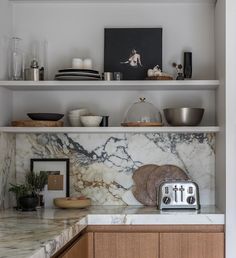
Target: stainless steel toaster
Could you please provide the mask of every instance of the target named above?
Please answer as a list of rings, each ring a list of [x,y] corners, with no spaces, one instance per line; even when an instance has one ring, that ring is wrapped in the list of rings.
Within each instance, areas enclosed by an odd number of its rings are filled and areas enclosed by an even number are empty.
[[[158,193],[158,208],[161,209],[200,209],[199,189],[197,184],[195,182],[188,180],[167,180],[169,181],[165,181],[160,185]]]

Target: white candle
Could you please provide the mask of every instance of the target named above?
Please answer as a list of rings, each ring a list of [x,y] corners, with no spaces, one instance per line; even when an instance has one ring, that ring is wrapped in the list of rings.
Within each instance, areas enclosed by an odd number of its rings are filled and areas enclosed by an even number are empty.
[[[92,60],[88,58],[86,58],[85,60],[84,58],[83,64],[83,68],[86,69],[92,69]]]
[[[75,69],[83,69],[83,60],[79,58],[73,58],[72,61],[72,68]]]

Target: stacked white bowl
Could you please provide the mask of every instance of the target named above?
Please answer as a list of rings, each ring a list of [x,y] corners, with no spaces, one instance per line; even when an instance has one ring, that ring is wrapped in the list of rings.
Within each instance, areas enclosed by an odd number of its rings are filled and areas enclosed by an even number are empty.
[[[78,127],[82,126],[81,124],[80,117],[86,115],[90,114],[89,113],[89,111],[87,109],[83,108],[79,109],[77,109],[69,111],[68,114],[68,118],[70,125],[74,127]]]

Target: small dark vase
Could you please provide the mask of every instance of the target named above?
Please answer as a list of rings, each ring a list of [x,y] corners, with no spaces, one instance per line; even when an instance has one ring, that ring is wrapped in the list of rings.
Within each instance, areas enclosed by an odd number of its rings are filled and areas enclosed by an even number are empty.
[[[38,205],[38,200],[37,196],[29,195],[31,196],[23,196],[19,198],[19,202],[21,206],[23,212],[24,211],[35,211],[36,209],[37,203]]]
[[[177,78],[176,76],[176,80],[184,80],[184,76],[183,73],[178,73]]]
[[[189,79],[193,78],[192,77],[192,52],[184,52],[184,78]]]

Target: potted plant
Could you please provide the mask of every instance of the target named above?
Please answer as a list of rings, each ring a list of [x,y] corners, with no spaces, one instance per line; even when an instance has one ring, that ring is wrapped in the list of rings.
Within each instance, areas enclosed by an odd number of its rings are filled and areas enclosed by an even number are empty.
[[[10,184],[12,186],[9,189],[9,191],[14,193],[16,197],[16,209],[19,210],[21,209],[20,200],[19,202],[20,197],[24,196],[28,194],[30,189],[24,184],[19,185],[15,184]]]
[[[32,171],[31,171],[26,174],[26,183],[32,188],[32,192],[36,195],[38,199],[38,203],[37,207],[39,208],[43,206],[42,201],[42,195],[40,194],[44,188],[47,183],[48,178],[48,174],[46,172],[42,171],[40,173],[36,173]]]
[[[25,184],[17,185],[11,184],[9,191],[14,192],[16,196],[17,205],[16,209],[26,211],[34,211],[38,204],[39,207],[40,205],[40,193],[43,189],[47,182],[47,173],[45,172],[36,173],[32,171],[31,171],[26,174],[26,180]]]

